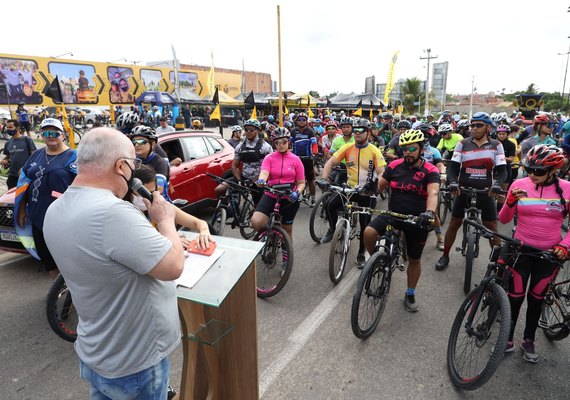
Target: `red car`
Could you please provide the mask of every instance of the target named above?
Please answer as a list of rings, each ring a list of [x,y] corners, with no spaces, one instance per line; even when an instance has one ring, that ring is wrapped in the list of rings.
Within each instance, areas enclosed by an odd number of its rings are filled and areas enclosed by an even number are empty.
[[[234,155],[234,149],[219,134],[205,131],[178,131],[160,135],[158,142],[167,153],[170,159],[178,157],[183,160],[179,166],[172,166],[170,172],[170,184],[172,188],[170,195],[172,199],[183,199],[188,201],[185,211],[215,205],[217,201],[214,191],[217,183],[205,174],[209,173],[223,177],[231,177],[231,167]],[[26,253],[15,232],[14,223],[14,209],[15,189],[12,189],[0,196],[0,250],[22,253]]]

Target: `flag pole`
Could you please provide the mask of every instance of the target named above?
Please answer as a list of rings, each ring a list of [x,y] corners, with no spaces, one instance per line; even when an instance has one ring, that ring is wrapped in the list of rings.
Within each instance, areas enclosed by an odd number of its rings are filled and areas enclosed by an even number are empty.
[[[283,108],[282,85],[281,61],[281,47],[280,24],[280,5],[277,5],[277,19],[278,41],[278,69],[279,91],[279,126],[283,128]]]

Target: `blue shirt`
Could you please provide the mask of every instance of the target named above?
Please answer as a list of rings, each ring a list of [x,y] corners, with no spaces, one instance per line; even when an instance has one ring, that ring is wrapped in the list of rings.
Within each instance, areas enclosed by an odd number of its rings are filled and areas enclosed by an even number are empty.
[[[16,112],[19,116],[19,122],[21,123],[25,123],[29,122],[29,116],[28,112],[24,109],[17,109]]]

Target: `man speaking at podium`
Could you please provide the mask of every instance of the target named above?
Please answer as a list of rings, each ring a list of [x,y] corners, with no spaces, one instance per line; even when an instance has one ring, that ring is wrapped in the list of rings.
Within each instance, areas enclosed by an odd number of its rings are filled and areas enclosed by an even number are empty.
[[[79,318],[75,348],[79,358],[81,377],[91,383],[90,399],[166,399],[170,368],[168,356],[180,343],[180,331],[176,292],[174,280],[181,275],[184,264],[184,251],[174,224],[174,208],[157,192],[153,193],[153,202],[145,201],[149,213],[156,226],[152,226],[141,212],[130,203],[122,200],[129,193],[134,172],[140,165],[131,142],[120,132],[106,127],[92,130],[83,137],[78,149],[78,173],[73,185],[51,205],[46,214],[44,226],[46,242],[70,290]]]

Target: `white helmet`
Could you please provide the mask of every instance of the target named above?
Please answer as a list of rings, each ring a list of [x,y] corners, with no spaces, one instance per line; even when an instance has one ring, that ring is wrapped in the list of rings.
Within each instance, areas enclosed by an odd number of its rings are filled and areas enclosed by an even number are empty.
[[[438,133],[445,134],[445,133],[453,131],[453,129],[452,125],[447,123],[444,123],[440,125],[438,129]]]

